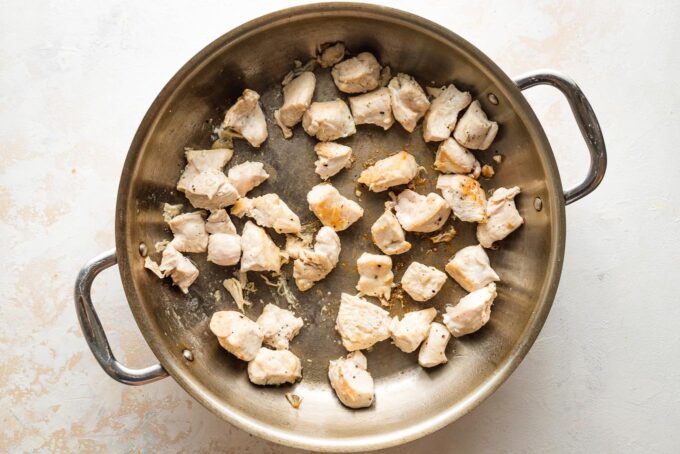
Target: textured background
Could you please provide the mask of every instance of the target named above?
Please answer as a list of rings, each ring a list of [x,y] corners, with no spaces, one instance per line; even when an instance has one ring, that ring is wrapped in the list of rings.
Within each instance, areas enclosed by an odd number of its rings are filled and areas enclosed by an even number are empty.
[[[195,402],[170,379],[139,388],[124,387],[107,378],[88,351],[76,322],[71,291],[78,268],[90,257],[113,246],[113,215],[119,174],[130,141],[150,102],[176,70],[207,43],[246,20],[297,2],[186,2],[173,0],[160,2],[29,2],[1,0],[0,9],[0,236],[2,244],[0,283],[3,293],[0,311],[0,451],[87,452],[201,452],[218,451],[263,453],[296,452],[255,438],[225,424]],[[604,183],[594,194],[567,208],[568,240],[562,280],[553,309],[536,344],[513,376],[477,410],[448,428],[392,452],[680,452],[680,307],[678,299],[680,262],[680,130],[678,123],[680,63],[680,7],[677,2],[519,1],[457,2],[426,0],[418,2],[383,2],[432,19],[462,35],[495,60],[510,76],[548,66],[574,76],[589,97],[601,123],[609,150],[610,164]],[[565,102],[549,88],[536,88],[527,94],[545,126],[557,156],[565,186],[578,182],[587,168],[587,154]],[[96,282],[93,296],[118,356],[126,363],[138,367],[154,361],[128,310],[115,268]]]

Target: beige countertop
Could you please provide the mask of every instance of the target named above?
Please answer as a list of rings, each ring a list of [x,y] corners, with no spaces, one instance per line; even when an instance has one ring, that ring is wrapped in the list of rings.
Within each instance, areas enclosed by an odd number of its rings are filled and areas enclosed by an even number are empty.
[[[219,420],[185,393],[171,378],[135,389],[114,382],[100,369],[83,340],[75,315],[72,293],[76,272],[87,259],[114,246],[113,226],[116,189],[126,150],[145,111],[164,84],[186,60],[218,36],[241,23],[272,10],[301,2],[132,2],[25,2],[10,0],[0,6],[0,235],[3,240],[0,319],[0,452],[232,452],[275,453],[295,451],[257,439]],[[680,130],[678,124],[680,65],[680,9],[676,2],[542,1],[452,2],[425,0],[382,2],[432,19],[465,37],[496,61],[510,76],[541,68],[556,68],[572,76],[584,89],[601,121],[611,162],[604,183],[594,194],[567,208],[568,236],[563,276],[553,309],[533,349],[512,377],[480,407],[450,427],[391,452],[680,452],[680,306],[678,302],[680,259]],[[550,88],[537,88],[526,94],[547,129],[566,187],[578,182],[587,168],[587,154],[565,101]],[[116,268],[107,270],[95,286],[94,299],[117,355],[127,364],[141,367],[154,361],[126,305]]]

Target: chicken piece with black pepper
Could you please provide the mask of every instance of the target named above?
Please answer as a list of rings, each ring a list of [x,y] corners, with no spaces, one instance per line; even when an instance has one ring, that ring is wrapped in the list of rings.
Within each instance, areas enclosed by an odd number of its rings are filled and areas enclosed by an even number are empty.
[[[209,327],[223,348],[238,358],[245,361],[250,361],[254,359],[262,345],[263,335],[258,325],[244,315],[236,311],[218,311],[212,315]]]
[[[328,374],[331,385],[339,399],[344,405],[350,408],[364,408],[372,405],[374,398],[374,385],[373,378],[367,370],[367,359],[359,350],[346,355],[348,357],[330,361]]]
[[[446,140],[450,136],[455,127],[459,113],[469,105],[472,99],[470,93],[459,91],[452,83],[439,93],[431,103],[431,105],[424,118],[423,123],[423,137],[426,142]]]
[[[372,254],[364,252],[357,260],[357,268],[359,275],[359,281],[356,287],[360,295],[365,295],[379,298],[383,301],[389,301],[393,284],[392,259],[386,255]]]
[[[302,120],[303,128],[308,135],[315,137],[321,141],[331,141],[351,136],[356,133],[356,129],[354,121],[349,108],[343,100],[336,99],[332,101],[318,102],[313,102],[304,114]]]
[[[416,301],[423,302],[432,299],[441,289],[447,279],[445,273],[431,266],[428,266],[418,262],[412,262],[407,269],[402,277],[401,285],[405,292]]]
[[[272,228],[278,233],[290,233],[295,234],[301,232],[301,225],[299,217],[295,214],[277,194],[272,193],[253,198],[242,197],[235,203],[231,209],[231,214],[241,219],[245,215],[255,220],[257,224],[263,227]]]
[[[249,362],[247,370],[249,379],[253,384],[260,385],[279,385],[287,383],[294,383],[302,377],[302,368],[300,359],[294,354],[288,350],[273,350],[263,347],[261,347],[254,359]]]
[[[290,341],[299,333],[304,324],[302,318],[296,317],[294,313],[270,303],[265,306],[262,313],[258,318],[256,322],[260,329],[263,335],[263,343],[277,350],[284,350],[288,349]]]

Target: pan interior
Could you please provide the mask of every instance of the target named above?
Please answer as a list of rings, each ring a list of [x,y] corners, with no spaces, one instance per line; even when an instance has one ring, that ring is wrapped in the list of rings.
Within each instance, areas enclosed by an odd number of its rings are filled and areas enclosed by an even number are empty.
[[[117,243],[123,281],[138,325],[161,362],[186,389],[212,410],[246,430],[284,443],[321,449],[343,449],[394,444],[433,430],[469,410],[505,378],[526,351],[541,326],[554,294],[562,255],[564,222],[561,189],[550,150],[531,110],[505,76],[480,53],[459,38],[423,20],[375,7],[298,8],[295,14],[279,14],[246,25],[213,43],[184,67],[159,96],[141,126],[130,151],[121,182],[117,220]],[[283,268],[298,303],[295,311],[305,319],[305,327],[290,347],[303,361],[304,379],[294,386],[263,388],[249,384],[245,364],[222,350],[207,327],[212,312],[236,307],[221,283],[236,270],[207,263],[204,255],[189,255],[202,273],[187,295],[145,270],[137,247],[144,242],[152,252],[154,243],[172,237],[160,214],[163,202],[190,204],[174,187],[185,164],[184,148],[209,148],[212,131],[245,87],[260,92],[270,137],[259,150],[236,139],[234,157],[228,166],[249,160],[263,162],[271,178],[248,195],[277,192],[305,223],[316,220],[307,207],[306,192],[320,181],[314,170],[314,142],[298,125],[291,140],[284,140],[272,116],[282,102],[280,81],[297,59],[304,62],[314,55],[318,44],[343,40],[350,52],[370,51],[394,72],[410,73],[423,85],[439,86],[452,82],[461,89],[470,91],[501,130],[490,150],[475,153],[480,161],[494,166],[497,174],[490,180],[480,179],[485,189],[518,185],[523,190],[516,202],[526,224],[488,254],[502,280],[489,324],[477,333],[450,342],[447,353],[450,363],[428,371],[417,365],[417,353],[405,354],[386,341],[367,352],[369,368],[376,382],[376,402],[371,408],[354,412],[340,405],[326,379],[328,361],[346,354],[333,327],[341,292],[353,293],[357,281],[356,258],[364,251],[380,253],[370,240],[370,226],[384,210],[387,193],[373,194],[354,183],[365,164],[405,148],[426,168],[418,192],[433,192],[436,174],[432,167],[437,144],[424,144],[419,127],[410,135],[396,123],[388,132],[373,126],[359,125],[357,134],[340,142],[351,146],[358,160],[331,180],[343,195],[359,201],[365,210],[365,217],[341,234],[342,250],[338,267],[324,280],[305,293],[298,292],[292,279],[292,264]],[[411,253],[393,257],[396,283],[412,260],[441,268],[459,248],[476,243],[473,224],[449,220],[458,233],[453,242],[434,245],[425,235],[407,234],[414,247]],[[450,278],[440,293],[428,303],[415,303],[407,297],[389,309],[392,314],[434,306],[442,313],[447,304],[454,304],[466,293]],[[259,291],[247,297],[253,303],[245,312],[254,320],[269,301],[285,307],[287,302],[256,273],[248,273]],[[315,100],[331,100],[338,96],[328,70],[318,69]],[[294,410],[283,395],[290,391],[304,398],[301,408]],[[533,209],[536,196],[544,200],[541,212]],[[181,356],[184,349],[193,351],[192,363]],[[284,237],[268,232],[281,247]],[[496,154],[503,156],[500,165],[491,158]],[[234,219],[239,231],[243,222]],[[499,103],[490,103],[491,93]]]

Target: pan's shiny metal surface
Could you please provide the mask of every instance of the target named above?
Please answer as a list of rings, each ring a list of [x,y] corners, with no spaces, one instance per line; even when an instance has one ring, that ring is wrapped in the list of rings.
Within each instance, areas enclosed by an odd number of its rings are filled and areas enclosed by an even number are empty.
[[[332,3],[296,7],[256,19],[222,36],[189,61],[160,93],[143,120],[131,146],[121,177],[116,212],[116,253],[98,257],[81,271],[76,287],[76,303],[83,331],[97,359],[112,377],[129,384],[141,384],[163,377],[166,371],[194,397],[220,417],[256,435],[287,445],[327,451],[365,450],[396,445],[429,434],[467,413],[497,388],[522,360],[541,328],[551,306],[561,271],[565,238],[565,200],[552,151],[538,120],[515,84],[486,56],[454,33],[417,16],[387,8],[360,4]],[[171,236],[161,216],[162,202],[190,204],[173,188],[184,165],[184,147],[209,148],[211,131],[245,87],[260,91],[271,137],[258,151],[237,140],[232,165],[248,160],[263,161],[272,178],[252,193],[277,192],[306,223],[315,219],[305,201],[306,192],[320,180],[313,172],[314,142],[298,127],[292,140],[284,140],[272,121],[274,109],[281,105],[280,81],[296,59],[306,61],[322,42],[344,41],[352,52],[368,50],[395,70],[412,74],[423,84],[452,82],[472,92],[492,118],[500,123],[500,132],[491,149],[477,154],[482,162],[491,163],[494,152],[504,156],[493,180],[481,180],[486,189],[519,184],[523,191],[516,203],[527,223],[488,255],[502,279],[490,323],[478,333],[450,342],[447,365],[429,371],[418,367],[415,353],[407,356],[385,341],[368,353],[369,369],[376,380],[376,405],[357,412],[339,404],[326,380],[327,361],[345,353],[333,328],[341,290],[352,292],[356,283],[355,259],[365,250],[376,251],[366,232],[382,212],[386,194],[355,193],[355,181],[365,162],[405,148],[427,169],[427,182],[418,187],[419,192],[433,190],[435,175],[432,165],[437,144],[424,144],[419,129],[409,136],[398,124],[388,131],[362,125],[356,135],[342,142],[354,148],[358,161],[332,181],[344,195],[358,200],[366,210],[363,219],[341,234],[342,250],[339,267],[326,279],[304,294],[293,289],[299,300],[297,311],[307,323],[290,348],[303,359],[304,381],[289,388],[260,388],[247,382],[246,364],[223,352],[207,327],[213,311],[235,307],[220,283],[235,270],[206,263],[205,257],[192,255],[202,274],[186,296],[143,268],[140,243],[152,252],[154,243]],[[115,361],[89,297],[89,285],[100,270],[115,263],[116,257],[129,303],[140,329],[161,364],[137,372]],[[474,225],[454,221],[458,236],[449,244],[432,245],[425,237],[412,236],[413,253],[394,257],[396,283],[412,259],[441,268],[457,249],[474,243]],[[596,137],[590,176],[571,196],[571,201],[592,191],[603,176],[605,161],[604,145],[595,116],[578,117],[586,137]],[[255,319],[266,302],[286,302],[256,274],[250,273],[258,288],[246,313]],[[455,303],[464,293],[451,279],[432,303],[441,311],[447,303]],[[337,95],[327,70],[319,70],[316,100],[332,99]],[[393,314],[427,306],[405,299],[389,308]],[[283,396],[291,390],[304,398],[301,408],[294,410]],[[561,85],[568,97],[576,94],[568,85]],[[284,238],[271,234],[280,245]],[[488,102],[492,93],[498,102]],[[534,83],[523,79],[523,87]]]

